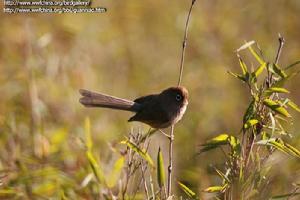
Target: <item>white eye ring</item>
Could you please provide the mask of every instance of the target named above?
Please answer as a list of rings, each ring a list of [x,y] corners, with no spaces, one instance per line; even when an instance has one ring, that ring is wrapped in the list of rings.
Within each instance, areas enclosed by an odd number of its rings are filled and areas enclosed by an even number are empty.
[[[176,95],[176,100],[179,101],[182,99],[182,96],[179,94]]]

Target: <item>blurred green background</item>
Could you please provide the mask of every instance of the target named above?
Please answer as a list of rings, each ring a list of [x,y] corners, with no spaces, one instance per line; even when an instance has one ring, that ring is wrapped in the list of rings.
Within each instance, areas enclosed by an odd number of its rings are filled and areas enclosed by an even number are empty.
[[[177,83],[184,25],[190,1],[104,1],[93,1],[93,6],[102,6],[108,9],[107,13],[95,14],[0,14],[0,157],[1,184],[0,189],[11,188],[21,193],[28,190],[27,185],[39,195],[46,197],[57,197],[62,186],[71,199],[91,199],[89,192],[80,186],[84,178],[89,172],[89,167],[82,142],[84,138],[84,120],[88,115],[91,120],[94,149],[101,161],[104,170],[109,170],[117,157],[112,153],[111,146],[123,139],[131,131],[148,130],[147,126],[137,123],[126,123],[131,113],[98,109],[86,109],[78,103],[78,88],[85,88],[129,99],[143,95],[158,92]],[[201,192],[204,188],[221,182],[211,167],[224,163],[220,150],[196,156],[199,145],[215,135],[225,132],[237,135],[242,123],[242,117],[249,101],[246,86],[227,74],[227,70],[240,71],[234,51],[246,41],[256,40],[259,44],[268,60],[273,61],[278,47],[278,33],[282,34],[286,41],[280,61],[280,66],[286,66],[300,59],[300,0],[294,0],[233,0],[229,1],[211,0],[202,1],[198,0],[194,8],[191,19],[183,80],[183,84],[190,92],[189,107],[183,119],[175,128],[175,180],[185,181],[205,199],[211,196]],[[273,195],[290,192],[294,181],[300,183],[300,165],[298,161],[280,153],[275,153],[271,161],[273,166],[270,182]],[[289,132],[294,136],[286,140],[300,149],[300,113],[293,113],[295,117],[293,127]],[[154,157],[160,145],[167,159],[167,139],[158,134],[153,137],[150,151]],[[291,93],[291,98],[295,103],[300,104],[299,76],[291,81],[287,87]],[[37,173],[26,177],[28,170]]]

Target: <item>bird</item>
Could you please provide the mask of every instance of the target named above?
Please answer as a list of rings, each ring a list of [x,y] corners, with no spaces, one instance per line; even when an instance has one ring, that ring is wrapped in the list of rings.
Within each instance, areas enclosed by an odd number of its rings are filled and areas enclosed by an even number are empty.
[[[177,122],[181,120],[186,110],[188,103],[188,91],[185,87],[181,86],[175,87],[170,87],[157,94],[152,94],[140,97],[134,100],[133,101],[116,97],[105,94],[94,92],[84,89],[80,89],[79,92],[82,96],[79,100],[81,104],[87,107],[98,107],[129,111],[136,113],[128,120],[129,122],[136,121],[141,122],[147,124],[151,127],[157,129],[161,129],[169,127],[176,124]]]

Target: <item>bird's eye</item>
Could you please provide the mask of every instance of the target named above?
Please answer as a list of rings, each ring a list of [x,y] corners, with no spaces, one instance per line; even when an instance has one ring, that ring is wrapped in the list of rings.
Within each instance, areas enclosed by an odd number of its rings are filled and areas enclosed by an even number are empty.
[[[179,94],[176,95],[176,100],[179,101],[181,101],[182,100],[182,96]]]

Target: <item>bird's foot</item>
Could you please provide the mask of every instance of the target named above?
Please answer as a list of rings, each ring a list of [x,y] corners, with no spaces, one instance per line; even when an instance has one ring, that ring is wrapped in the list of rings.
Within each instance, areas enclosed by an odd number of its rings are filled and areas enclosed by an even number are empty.
[[[174,136],[172,136],[168,134],[167,134],[160,129],[158,129],[161,133],[169,139],[172,140],[174,140]]]

